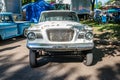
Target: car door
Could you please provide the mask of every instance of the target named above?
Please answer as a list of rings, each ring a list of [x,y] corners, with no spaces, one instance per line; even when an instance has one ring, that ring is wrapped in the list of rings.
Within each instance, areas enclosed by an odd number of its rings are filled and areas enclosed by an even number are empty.
[[[0,35],[3,40],[6,39],[11,38],[15,36],[17,36],[17,25],[18,24],[14,23],[12,16],[7,14],[8,15],[3,14],[5,15],[2,15],[2,17],[0,17],[1,18],[0,27]]]

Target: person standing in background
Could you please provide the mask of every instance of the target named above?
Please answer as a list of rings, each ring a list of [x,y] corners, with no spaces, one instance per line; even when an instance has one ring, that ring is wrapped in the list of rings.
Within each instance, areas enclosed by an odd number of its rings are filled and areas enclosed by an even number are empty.
[[[102,23],[106,23],[107,21],[107,16],[105,11],[102,16]]]

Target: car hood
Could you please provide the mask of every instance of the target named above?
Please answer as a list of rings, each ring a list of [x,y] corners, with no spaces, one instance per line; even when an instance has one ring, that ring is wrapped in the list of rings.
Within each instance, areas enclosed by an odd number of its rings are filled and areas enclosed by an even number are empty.
[[[66,21],[48,21],[44,22],[41,22],[30,27],[29,30],[34,30],[38,29],[36,30],[43,28],[71,28],[84,29],[92,29],[92,28],[84,24],[78,23],[80,22]]]

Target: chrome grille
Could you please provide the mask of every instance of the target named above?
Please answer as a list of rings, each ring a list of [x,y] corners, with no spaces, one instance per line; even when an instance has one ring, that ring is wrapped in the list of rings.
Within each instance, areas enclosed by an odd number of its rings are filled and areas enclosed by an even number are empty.
[[[75,30],[67,29],[49,29],[51,30],[47,30],[48,39],[51,41],[57,41],[61,42],[66,41],[71,41],[73,39],[74,31]]]

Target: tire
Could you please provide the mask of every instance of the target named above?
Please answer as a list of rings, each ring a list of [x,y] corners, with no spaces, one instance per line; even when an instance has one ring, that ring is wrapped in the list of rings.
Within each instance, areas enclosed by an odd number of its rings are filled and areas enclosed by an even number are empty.
[[[23,37],[25,37],[26,39],[27,35],[27,29],[29,28],[25,28],[23,31]]]
[[[93,53],[87,53],[85,56],[83,63],[87,66],[88,66],[92,65],[93,59]]]
[[[29,62],[31,67],[33,68],[37,67],[37,60],[35,51],[31,50],[30,49],[29,58]]]

